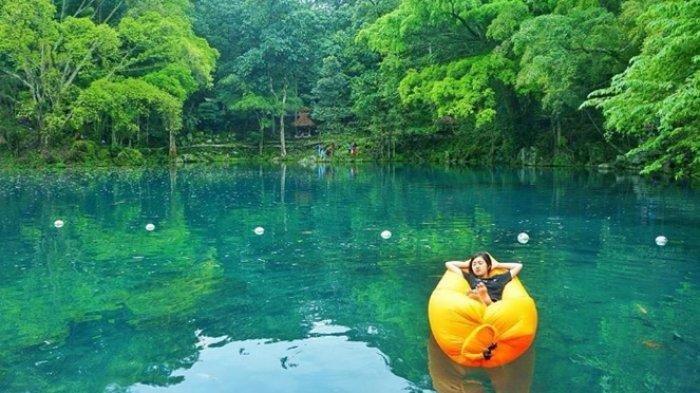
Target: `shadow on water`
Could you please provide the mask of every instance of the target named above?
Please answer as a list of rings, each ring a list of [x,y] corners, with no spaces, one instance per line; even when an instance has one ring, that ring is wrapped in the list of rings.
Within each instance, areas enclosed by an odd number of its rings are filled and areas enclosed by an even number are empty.
[[[428,366],[434,389],[439,393],[477,393],[491,391],[498,393],[527,393],[531,391],[534,372],[535,358],[535,350],[532,348],[513,362],[497,368],[482,368],[466,367],[453,362],[438,346],[432,335],[428,341]]]

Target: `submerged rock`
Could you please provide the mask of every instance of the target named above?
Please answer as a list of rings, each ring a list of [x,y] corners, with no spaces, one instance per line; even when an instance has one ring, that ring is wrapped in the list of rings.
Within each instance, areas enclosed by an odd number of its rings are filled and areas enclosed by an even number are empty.
[[[652,340],[643,340],[642,343],[644,346],[650,349],[660,349],[663,345],[660,343],[656,341]]]

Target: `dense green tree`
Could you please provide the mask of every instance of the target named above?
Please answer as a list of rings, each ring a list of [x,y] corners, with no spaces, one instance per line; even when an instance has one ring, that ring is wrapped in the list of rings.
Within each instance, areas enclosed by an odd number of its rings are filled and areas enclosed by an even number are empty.
[[[262,1],[242,0],[238,1],[206,0],[197,5],[200,13],[198,25],[205,36],[221,45],[221,51],[225,53],[220,62],[216,89],[219,96],[230,109],[237,109],[236,100],[255,95],[272,104],[272,113],[277,118],[281,157],[286,156],[285,118],[288,112],[299,108],[302,94],[310,92],[320,59],[319,44],[321,33],[318,14],[313,7],[291,0],[270,0]]]
[[[190,140],[202,132],[257,142],[259,155],[263,153],[266,133],[277,134],[280,157],[287,156],[286,129],[292,114],[304,105],[313,107],[312,116],[323,130],[349,132],[366,138],[366,153],[382,159],[426,159],[465,163],[594,164],[614,161],[643,166],[643,173],[672,173],[679,178],[698,175],[697,60],[698,2],[669,0],[303,0],[151,0],[135,2],[116,0],[0,1],[0,114],[0,144],[19,155],[35,146],[45,153],[49,148],[95,149],[96,144],[136,148],[168,145],[175,155],[175,138],[184,128]]]
[[[369,153],[382,159],[391,158],[395,151],[397,135],[410,127],[410,120],[403,114],[404,110],[400,104],[397,86],[400,80],[392,70],[399,63],[382,62],[382,58],[368,46],[367,39],[357,38],[358,32],[375,22],[379,18],[393,10],[398,4],[398,0],[382,0],[378,1],[358,1],[344,6],[349,22],[341,25],[344,29],[336,35],[340,49],[336,55],[345,73],[350,77],[351,124],[357,131],[369,133],[374,145],[369,147]]]
[[[272,124],[270,117],[274,112],[274,103],[270,101],[268,97],[252,93],[246,93],[239,99],[234,102],[228,109],[238,112],[253,114],[255,116],[259,129],[259,154],[262,154],[263,150],[265,129]]]
[[[567,118],[579,123],[588,121],[577,109],[592,89],[603,84],[615,73],[624,68],[626,58],[622,52],[624,45],[624,37],[613,14],[601,7],[578,7],[570,10],[565,14],[551,14],[543,15],[524,21],[512,38],[514,53],[520,57],[516,85],[519,92],[536,96],[542,107],[551,119],[551,128],[554,134],[554,155],[557,156],[560,148],[567,146],[562,134],[562,124]],[[564,126],[572,127],[570,123]]]
[[[315,102],[313,109],[314,118],[322,122],[322,127],[329,131],[337,131],[339,126],[348,121],[350,113],[349,98],[349,77],[343,73],[340,63],[337,58],[333,56],[329,56],[323,60],[323,65],[320,72],[320,76],[313,91]]]
[[[687,1],[665,1],[649,5],[637,18],[637,23],[645,36],[641,53],[633,58],[629,67],[613,78],[610,87],[593,92],[587,104],[602,107],[610,133],[627,135],[639,140],[640,145],[626,154],[644,164],[643,173],[655,173],[663,170],[672,171],[676,177],[700,176],[700,66],[697,59],[700,48],[700,0]]]
[[[166,129],[171,153],[175,152],[175,134],[182,125],[181,108],[186,97],[200,87],[210,84],[216,55],[207,42],[194,35],[188,14],[190,6],[187,0],[156,0],[130,4],[125,10],[123,2],[61,2],[60,11],[49,0],[2,2],[0,10],[0,65],[5,76],[15,80],[17,85],[15,115],[20,119],[28,119],[41,147],[45,149],[53,142],[60,143],[70,138],[70,125],[80,132],[91,131],[97,141],[110,133],[112,145],[120,145],[124,137],[132,141],[132,134],[143,126],[142,117],[150,111],[162,117],[160,125]],[[113,5],[108,14],[104,14],[104,4]],[[110,102],[111,94],[116,94],[118,103]],[[92,101],[97,96],[105,99]]]
[[[673,35],[671,26],[686,35],[677,37],[678,52],[691,53],[697,49],[688,44],[697,33],[697,25],[678,18],[678,2],[636,1],[618,1],[598,2],[568,0],[527,2],[518,0],[470,1],[449,0],[430,2],[404,0],[392,11],[361,31],[359,37],[380,54],[394,78],[384,74],[381,83],[389,89],[398,91],[400,100],[389,106],[398,111],[401,118],[412,118],[409,123],[431,134],[442,128],[410,114],[420,112],[429,114],[433,122],[447,118],[457,132],[455,139],[469,138],[475,149],[467,148],[465,153],[491,157],[495,154],[513,155],[512,149],[536,145],[550,152],[549,160],[556,163],[599,162],[624,149],[632,149],[631,156],[664,146],[665,151],[671,146],[679,148],[673,155],[676,165],[685,169],[678,176],[686,176],[693,157],[697,127],[688,115],[680,115],[682,127],[666,128],[667,133],[640,147],[628,138],[618,147],[613,136],[604,140],[600,114],[580,105],[590,92],[603,86],[617,73],[624,71],[628,61],[637,51],[646,34],[644,24],[649,23],[658,35]],[[674,75],[685,82],[696,71],[687,56],[686,62],[669,59],[686,73]],[[620,134],[638,134],[611,117],[612,112],[601,104],[607,119],[606,126],[626,130]],[[660,29],[647,9],[666,9],[666,30]],[[638,102],[625,97],[626,107],[619,114],[640,113],[632,108]],[[697,5],[691,2],[684,5],[685,15],[692,15]],[[669,137],[670,130],[688,130],[685,136]],[[663,167],[658,161],[644,172],[650,172]],[[619,89],[622,78],[618,77],[610,89]],[[633,64],[623,75],[641,67]],[[692,103],[693,95],[680,93]],[[656,154],[667,161],[670,156]],[[550,135],[541,131],[551,129]],[[611,109],[613,101],[606,101]]]
[[[361,32],[360,37],[366,39],[371,47],[384,55],[383,62],[395,65],[391,68],[397,73],[400,102],[405,108],[404,116],[416,118],[416,114],[423,114],[422,121],[411,120],[415,124],[422,124],[422,131],[431,134],[441,130],[434,123],[444,120],[457,124],[458,138],[472,138],[477,149],[463,154],[481,156],[489,162],[497,151],[496,146],[503,143],[504,135],[513,130],[513,121],[508,121],[508,115],[516,110],[511,93],[516,71],[514,62],[506,56],[508,52],[498,45],[523,17],[521,13],[527,13],[527,8],[519,1],[470,2],[454,1],[420,2],[407,0],[401,2],[397,8]]]
[[[33,1],[13,1],[3,2],[0,11],[0,51],[3,73],[19,82],[21,90],[17,92],[18,105],[15,112],[18,117],[30,120],[37,139],[43,147],[47,147],[50,139],[63,130],[69,115],[71,103],[80,92],[80,85],[84,86],[90,78],[101,77],[113,69],[117,55],[119,44],[117,33],[109,26],[96,24],[88,18],[68,17],[59,21],[55,18],[56,10],[53,4],[47,0]]]

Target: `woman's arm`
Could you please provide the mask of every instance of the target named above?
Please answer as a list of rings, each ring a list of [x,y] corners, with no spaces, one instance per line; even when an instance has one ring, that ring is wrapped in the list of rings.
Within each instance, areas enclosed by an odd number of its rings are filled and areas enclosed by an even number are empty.
[[[509,270],[510,273],[512,278],[516,277],[522,269],[522,263],[516,262],[518,263],[503,263],[495,261],[493,261],[492,266],[492,268],[501,268]]]
[[[445,267],[449,270],[459,274],[463,273],[462,268],[467,269],[469,266],[469,262],[465,261],[449,261],[445,263]]]

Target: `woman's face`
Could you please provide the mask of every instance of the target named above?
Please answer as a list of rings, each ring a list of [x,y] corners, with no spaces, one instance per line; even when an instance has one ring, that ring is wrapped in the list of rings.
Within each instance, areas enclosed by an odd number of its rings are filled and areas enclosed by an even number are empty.
[[[478,277],[485,276],[488,272],[488,266],[486,262],[483,257],[477,257],[472,260],[471,265],[472,272]]]

